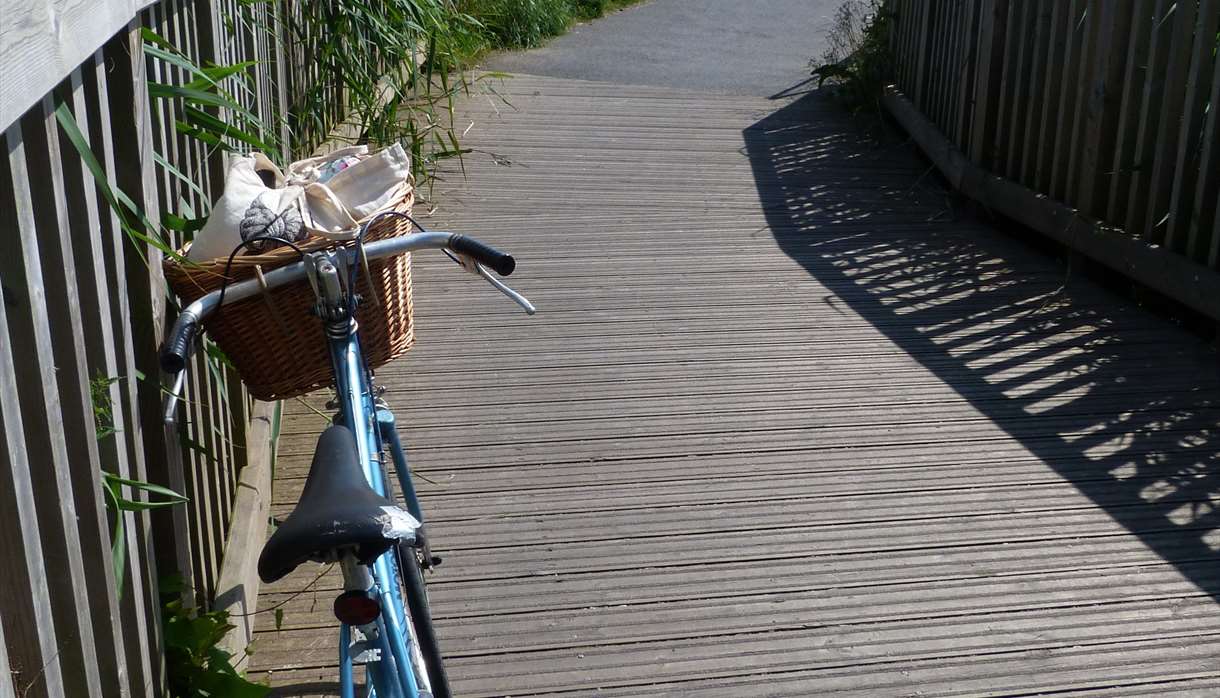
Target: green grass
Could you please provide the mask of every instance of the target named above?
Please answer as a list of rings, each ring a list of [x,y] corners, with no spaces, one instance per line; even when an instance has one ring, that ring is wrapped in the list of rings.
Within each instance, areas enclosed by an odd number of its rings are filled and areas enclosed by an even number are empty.
[[[459,0],[458,7],[461,12],[472,17],[482,25],[481,41],[470,47],[470,57],[475,57],[487,51],[502,48],[526,48],[539,46],[549,39],[565,32],[574,22],[595,19],[607,13],[637,3],[641,0]]]

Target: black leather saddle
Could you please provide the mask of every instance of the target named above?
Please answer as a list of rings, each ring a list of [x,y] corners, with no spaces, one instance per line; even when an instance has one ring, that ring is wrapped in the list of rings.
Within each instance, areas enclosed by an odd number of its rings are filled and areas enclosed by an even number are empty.
[[[301,496],[293,512],[280,525],[263,548],[258,563],[258,571],[263,582],[269,583],[284,577],[308,559],[323,562],[335,560],[335,551],[351,549],[362,564],[370,563],[396,543],[396,537],[387,537],[387,522],[391,519],[384,507],[395,507],[394,503],[380,495],[369,486],[361,466],[354,435],[347,427],[336,425],[328,428],[321,434]]]

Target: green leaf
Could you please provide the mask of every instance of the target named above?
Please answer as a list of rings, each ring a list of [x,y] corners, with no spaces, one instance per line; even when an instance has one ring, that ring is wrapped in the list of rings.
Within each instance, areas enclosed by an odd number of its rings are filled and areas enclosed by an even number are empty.
[[[108,483],[104,483],[103,490],[106,494],[113,507],[114,523],[111,543],[112,563],[116,593],[116,597],[121,600],[125,575],[126,546],[125,539],[124,513],[119,505],[117,496]]]
[[[275,628],[278,631],[282,629],[284,613],[282,608],[276,608],[274,612],[274,616]]]
[[[184,434],[180,436],[180,442],[182,446],[202,456],[207,460],[213,463],[219,463],[218,459],[205,447]]]
[[[135,228],[129,221],[128,217],[131,213],[139,219],[148,231],[156,229],[123,191],[113,188],[107,178],[104,170],[94,155],[67,105],[61,102],[56,107],[55,114],[57,121],[92,176],[108,205],[115,214],[128,237],[134,242],[141,242],[152,246],[173,257],[179,257],[174,250],[161,240],[154,238]],[[144,251],[136,244],[137,250],[144,259]]]
[[[189,128],[193,128],[220,138],[234,138],[266,153],[275,153],[279,148],[261,139],[257,134],[225,122],[197,108],[188,105],[184,109],[182,123]],[[176,125],[176,130],[184,130]]]
[[[163,216],[163,226],[168,229],[178,231],[188,235],[196,232],[206,224],[206,218],[198,218],[188,219],[166,212]]]
[[[150,509],[165,507],[187,502],[188,498],[166,487],[142,481],[128,479],[108,472],[103,472],[103,481],[110,493],[112,501],[118,511],[142,511]],[[168,501],[148,502],[130,499],[123,496],[121,487],[125,485],[135,490],[163,497]]]
[[[177,178],[180,181],[197,194],[201,200],[207,202],[210,198],[198,183],[192,178],[186,175],[161,155],[154,151],[153,156],[155,162]]]

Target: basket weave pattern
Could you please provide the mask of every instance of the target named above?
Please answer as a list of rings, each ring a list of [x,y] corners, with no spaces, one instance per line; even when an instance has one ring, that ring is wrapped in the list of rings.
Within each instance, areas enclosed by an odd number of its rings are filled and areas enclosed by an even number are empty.
[[[321,320],[313,312],[315,297],[307,279],[233,303],[227,303],[204,322],[206,333],[233,362],[252,396],[265,401],[296,397],[333,384],[333,373]],[[368,274],[361,268],[357,288],[363,300],[356,312],[364,355],[369,366],[376,368],[403,354],[413,343],[411,272],[410,254],[369,262]],[[195,264],[183,264],[167,258],[163,266],[168,283],[186,304],[223,285],[226,258]],[[297,252],[286,246],[260,254],[235,256],[229,275],[229,284],[243,281],[299,260]],[[396,217],[380,221],[366,232],[365,242],[407,235],[411,230],[411,222]],[[298,247],[308,252],[336,246],[336,242],[314,237]],[[409,214],[414,197],[410,192],[392,208]]]

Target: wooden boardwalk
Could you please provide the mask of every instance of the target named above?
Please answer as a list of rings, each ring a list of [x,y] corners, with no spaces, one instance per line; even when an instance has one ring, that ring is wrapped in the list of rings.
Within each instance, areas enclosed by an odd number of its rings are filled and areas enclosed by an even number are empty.
[[[479,96],[462,107],[468,179],[452,175],[437,187],[433,226],[477,234],[512,251],[520,262],[513,282],[540,307],[533,319],[438,257],[416,259],[418,346],[380,374],[405,431],[443,565],[429,583],[456,695],[930,696],[935,695],[1216,695],[1220,688],[1220,518],[1220,368],[1215,350],[1019,242],[956,213],[901,143],[873,140],[837,108],[817,96],[785,101],[519,76],[498,88],[512,106]],[[251,666],[288,695],[335,695],[335,636],[330,609],[338,579],[311,566],[264,590],[260,608],[286,602],[281,630],[263,613]],[[302,404],[289,403],[276,474],[275,515],[286,515],[296,500],[321,420]]]

